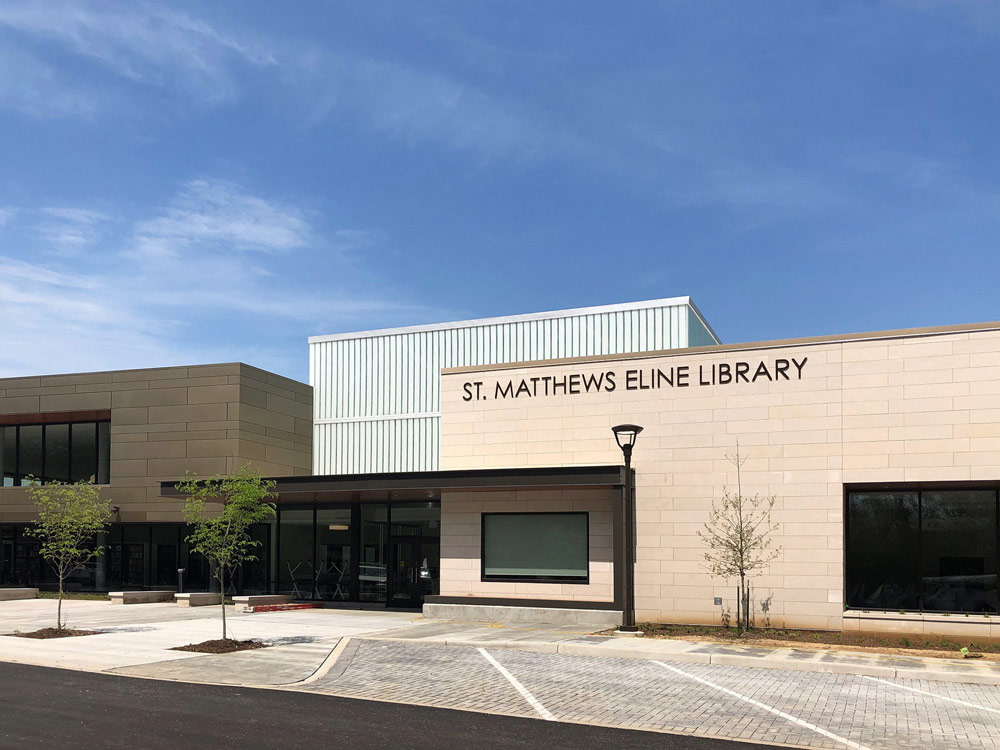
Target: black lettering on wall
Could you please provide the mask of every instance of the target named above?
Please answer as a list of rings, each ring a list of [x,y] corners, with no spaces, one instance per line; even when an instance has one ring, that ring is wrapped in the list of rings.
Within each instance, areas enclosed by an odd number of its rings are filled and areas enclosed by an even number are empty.
[[[779,374],[786,380],[790,379],[787,373],[790,364],[787,359],[776,359],[774,367],[775,369],[775,379],[777,379]]]
[[[773,379],[765,362],[761,361],[759,364],[757,369],[752,378],[754,383],[759,377],[764,376],[770,381],[774,380]]]
[[[727,363],[720,363],[718,367],[719,376],[718,379],[719,384],[728,384],[732,382],[732,377],[730,365]]]
[[[591,390],[600,391],[604,377],[604,373],[596,373],[598,374],[583,375],[583,383],[585,392],[589,393]]]
[[[569,376],[569,394],[576,394],[580,393],[581,376],[578,374],[573,374]]]
[[[676,375],[677,387],[687,387],[691,384],[688,382],[689,376],[689,367],[685,365],[686,366],[679,366],[676,371]]]
[[[735,379],[737,383],[739,383],[741,376],[744,382],[750,382],[747,376],[750,367],[748,362],[740,361],[735,364]]]
[[[808,358],[804,357],[800,362],[793,358],[792,359],[793,364],[797,369],[798,373],[798,379],[801,380],[802,378],[802,371],[806,363]]]
[[[463,385],[463,389],[465,394],[462,399],[464,401],[471,401],[473,397],[472,394],[472,383],[467,382]]]
[[[655,371],[656,374],[655,387],[660,389],[664,380],[669,386],[674,387],[674,381],[673,377],[674,371],[671,367],[668,374],[657,368]]]
[[[504,387],[500,382],[496,382],[495,393],[495,399],[510,398],[514,398],[514,388],[513,381],[508,381]]]
[[[617,374],[613,371],[608,371],[606,374],[606,385],[605,390],[608,392],[614,392],[617,386],[615,379]]]
[[[636,370],[626,370],[626,390],[638,390],[638,385],[636,384],[638,371]]]

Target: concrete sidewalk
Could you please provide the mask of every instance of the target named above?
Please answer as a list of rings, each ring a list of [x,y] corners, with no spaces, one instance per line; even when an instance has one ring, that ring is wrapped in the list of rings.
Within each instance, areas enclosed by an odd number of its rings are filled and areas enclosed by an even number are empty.
[[[496,624],[430,621],[415,623],[407,629],[389,630],[365,637],[376,640],[393,640],[441,645],[499,648],[579,656],[598,656],[785,670],[996,685],[1000,685],[1000,662],[893,655],[836,650],[754,647],[698,641],[587,635],[577,628],[540,624],[532,626],[503,626]]]

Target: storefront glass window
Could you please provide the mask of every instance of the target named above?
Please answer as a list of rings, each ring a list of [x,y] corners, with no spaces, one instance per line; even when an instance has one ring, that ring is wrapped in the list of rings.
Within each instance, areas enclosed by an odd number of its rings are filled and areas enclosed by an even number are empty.
[[[312,599],[315,595],[314,587],[315,581],[314,512],[312,508],[303,509],[281,508],[279,518],[279,538],[278,593],[291,595],[297,599]]]
[[[482,515],[482,580],[578,581],[588,581],[588,513],[488,513]]]
[[[922,492],[922,554],[923,610],[971,612],[997,612],[997,596],[996,494],[991,491]]]
[[[846,552],[846,590],[848,606],[867,609],[961,612],[998,612],[997,491],[978,489],[910,492],[853,492],[848,496]]]
[[[385,602],[387,593],[387,536],[388,532],[387,523],[388,518],[386,505],[361,504],[361,539],[359,569],[359,596],[361,601],[372,602]]]
[[[318,597],[325,600],[344,601],[350,599],[351,561],[351,508],[318,508],[317,513],[317,574],[316,585]]]
[[[884,609],[917,609],[919,600],[919,538],[918,493],[855,493],[850,496],[848,511],[847,576],[848,602],[850,606]]]

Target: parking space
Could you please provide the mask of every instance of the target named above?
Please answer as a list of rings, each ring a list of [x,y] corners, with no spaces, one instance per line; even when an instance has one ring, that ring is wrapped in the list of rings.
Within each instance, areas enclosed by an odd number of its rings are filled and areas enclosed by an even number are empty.
[[[537,653],[525,651],[363,640],[353,642],[330,673],[308,688],[330,694],[615,726],[818,748],[888,749],[926,747],[963,749],[1000,747],[1000,690],[994,686],[880,679],[859,676]]]

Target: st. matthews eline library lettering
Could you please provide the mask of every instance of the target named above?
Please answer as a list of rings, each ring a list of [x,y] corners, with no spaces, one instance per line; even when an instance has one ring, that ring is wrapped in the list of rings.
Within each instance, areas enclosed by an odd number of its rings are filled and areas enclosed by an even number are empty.
[[[712,504],[737,478],[726,456],[740,443],[743,492],[776,496],[774,544],[782,553],[756,581],[757,601],[767,600],[770,624],[793,627],[934,632],[947,626],[994,637],[1000,568],[1000,323],[445,368],[441,374],[437,469],[311,476],[312,390],[244,365],[190,367],[176,373],[150,371],[60,376],[64,388],[78,377],[107,383],[108,398],[94,397],[94,384],[45,402],[49,379],[0,384],[6,452],[0,514],[4,582],[46,582],[22,532],[31,519],[23,500],[22,465],[72,471],[75,423],[106,424],[111,461],[94,465],[118,511],[107,539],[110,554],[77,582],[81,588],[161,587],[183,566],[193,587],[209,585],[183,543],[182,501],[172,487],[185,472],[222,473],[247,460],[278,480],[278,518],[258,531],[262,555],[233,585],[245,591],[278,591],[298,599],[424,607],[428,615],[515,617],[517,612],[559,612],[593,624],[616,623],[626,603],[624,538],[634,522],[634,602],[638,620],[715,624],[732,598],[732,582],[716,579],[705,568],[701,531]],[[609,428],[624,422],[644,426],[633,450],[635,518],[626,517],[621,453]]]

